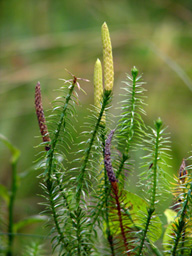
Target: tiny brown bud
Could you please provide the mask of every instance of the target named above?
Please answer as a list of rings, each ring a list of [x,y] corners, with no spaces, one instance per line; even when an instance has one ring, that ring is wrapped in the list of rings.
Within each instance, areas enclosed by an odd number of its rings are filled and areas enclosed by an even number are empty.
[[[182,163],[179,170],[179,179],[181,183],[185,183],[186,179],[186,174],[187,176],[188,172],[185,168],[186,168],[186,164],[184,159],[183,158]]]

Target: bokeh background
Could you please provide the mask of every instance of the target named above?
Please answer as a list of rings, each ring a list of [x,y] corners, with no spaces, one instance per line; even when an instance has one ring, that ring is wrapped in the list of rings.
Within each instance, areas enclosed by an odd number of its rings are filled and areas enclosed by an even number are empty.
[[[15,209],[15,221],[37,213],[43,208],[37,204],[41,199],[36,195],[42,192],[38,185],[39,181],[36,177],[39,173],[32,166],[39,149],[34,147],[40,142],[40,138],[36,138],[39,133],[34,107],[34,91],[37,81],[41,82],[43,97],[44,109],[50,109],[52,100],[58,95],[54,90],[60,87],[62,83],[59,78],[71,78],[64,68],[66,68],[77,76],[89,79],[92,83],[81,82],[82,87],[87,91],[87,96],[80,94],[83,107],[80,111],[80,120],[86,113],[86,107],[93,102],[93,69],[96,58],[102,58],[102,50],[100,32],[101,24],[106,21],[110,30],[113,48],[115,71],[115,94],[118,95],[122,80],[126,78],[125,73],[130,73],[132,67],[136,66],[146,82],[146,108],[147,116],[144,118],[147,124],[152,125],[154,120],[161,117],[172,139],[172,156],[170,172],[176,174],[183,158],[188,156],[191,149],[192,135],[191,129],[192,123],[192,23],[192,0],[150,0],[146,1],[110,0],[91,1],[87,0],[56,1],[46,0],[8,0],[0,0],[0,132],[8,138],[21,152],[21,156],[18,168],[19,173],[23,173],[18,192]],[[1,142],[0,147],[0,183],[9,187],[11,178],[10,153]],[[24,229],[24,232],[35,232],[31,226],[30,231]]]

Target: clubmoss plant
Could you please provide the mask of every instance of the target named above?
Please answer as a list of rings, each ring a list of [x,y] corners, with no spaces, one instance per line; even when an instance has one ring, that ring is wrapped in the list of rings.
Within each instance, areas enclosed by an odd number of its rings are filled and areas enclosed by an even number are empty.
[[[161,119],[156,119],[154,127],[147,127],[143,120],[145,101],[145,91],[142,77],[138,75],[138,70],[134,66],[124,83],[124,91],[123,98],[120,102],[120,110],[117,123],[112,131],[108,119],[108,109],[112,107],[114,75],[112,48],[109,31],[106,22],[102,26],[104,86],[102,76],[102,64],[98,58],[96,62],[94,72],[94,106],[90,108],[90,114],[85,123],[85,129],[82,134],[75,133],[76,120],[77,96],[76,90],[81,88],[75,75],[72,80],[64,80],[64,86],[60,89],[61,94],[57,99],[50,118],[48,118],[49,134],[43,111],[40,90],[40,83],[36,85],[35,103],[38,120],[45,150],[45,169],[42,175],[42,186],[46,203],[47,214],[51,217],[50,221],[53,249],[57,255],[131,255],[164,255],[191,255],[191,224],[192,216],[191,205],[192,201],[191,186],[191,178],[190,169],[183,164],[179,175],[179,208],[176,219],[172,218],[170,231],[166,230],[164,237],[164,246],[165,252],[159,250],[155,243],[160,239],[163,229],[160,218],[159,203],[163,201],[164,196],[161,191],[168,190],[165,171],[167,167],[166,158],[170,159],[169,153],[170,147],[169,137]],[[138,184],[143,192],[142,197],[132,193],[129,189],[129,179],[131,171],[140,178]],[[143,157],[141,161],[143,170],[142,174],[138,174],[133,157],[135,150],[143,150]],[[81,142],[75,146],[77,152],[70,152],[76,136]],[[76,157],[69,163],[67,158],[72,155]]]

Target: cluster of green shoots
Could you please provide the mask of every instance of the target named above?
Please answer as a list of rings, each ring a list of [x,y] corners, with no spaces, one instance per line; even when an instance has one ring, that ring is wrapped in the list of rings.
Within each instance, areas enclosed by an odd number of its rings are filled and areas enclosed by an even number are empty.
[[[109,32],[106,22],[102,26],[103,66],[99,59],[96,60],[94,71],[94,106],[90,107],[90,114],[87,118],[83,132],[79,134],[76,130],[77,102],[77,91],[82,89],[79,84],[77,76],[69,80],[64,80],[64,84],[60,90],[60,95],[54,102],[54,106],[49,119],[49,127],[47,127],[44,115],[41,96],[40,83],[36,84],[35,99],[36,112],[43,141],[44,151],[43,159],[44,170],[41,176],[42,181],[43,195],[45,199],[45,212],[50,217],[49,222],[51,240],[54,255],[82,256],[86,255],[101,256],[110,255],[114,256],[123,255],[192,255],[192,181],[190,172],[191,166],[183,159],[179,172],[172,186],[167,181],[167,159],[170,163],[170,144],[168,135],[160,117],[154,123],[154,127],[147,127],[143,120],[145,101],[145,91],[142,77],[138,75],[138,70],[134,67],[124,83],[123,92],[119,103],[120,107],[119,113],[114,117],[111,110],[112,106],[114,76],[112,46]],[[137,184],[140,196],[131,192],[129,185],[132,173],[139,178]],[[172,195],[174,196],[174,204],[164,212],[160,212],[162,201]],[[140,166],[140,172],[134,157],[137,151],[141,151]],[[164,213],[167,218],[166,228],[162,225],[161,217]],[[10,244],[7,255],[12,255]],[[157,244],[160,239],[162,245]]]

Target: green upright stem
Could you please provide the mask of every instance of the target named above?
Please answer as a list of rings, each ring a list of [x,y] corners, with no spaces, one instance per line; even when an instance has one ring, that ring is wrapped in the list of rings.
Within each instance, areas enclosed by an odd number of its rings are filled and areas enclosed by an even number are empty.
[[[48,160],[47,173],[46,181],[48,193],[49,193],[49,199],[52,212],[53,218],[55,225],[57,231],[60,237],[60,239],[67,249],[67,245],[68,245],[65,240],[65,238],[60,227],[58,219],[58,216],[55,208],[54,197],[53,192],[52,194],[53,188],[52,171],[53,163],[54,153],[59,136],[61,129],[62,126],[65,120],[66,113],[67,107],[68,109],[69,102],[71,99],[72,95],[75,85],[76,82],[74,82],[71,87],[67,96],[66,97],[66,101],[62,112],[60,116],[60,120],[59,120],[57,128],[55,132],[54,137],[52,140],[51,148],[48,152],[47,159]]]
[[[155,201],[156,197],[157,181],[157,165],[158,159],[159,145],[159,141],[160,129],[161,127],[157,125],[156,126],[156,137],[155,148],[155,152],[153,166],[153,186],[151,202],[151,209],[154,209]]]
[[[96,123],[95,128],[92,135],[89,145],[85,152],[87,152],[86,153],[83,164],[80,169],[80,173],[77,179],[78,185],[77,191],[76,194],[77,214],[77,229],[76,234],[78,241],[78,256],[82,255],[81,254],[81,244],[80,227],[81,229],[80,217],[81,209],[80,202],[82,190],[84,178],[85,173],[89,158],[94,141],[100,125],[105,109],[109,101],[111,93],[111,91],[106,91],[105,89],[103,97],[103,103],[100,111],[99,116]]]
[[[13,255],[12,253],[13,249],[12,251],[14,237],[13,230],[14,221],[13,220],[14,209],[14,205],[17,189],[17,164],[16,162],[12,162],[12,180],[11,184],[10,199],[8,207],[9,212],[8,229],[8,250],[6,255],[8,256],[12,256]]]
[[[106,91],[105,89],[103,99],[103,103],[100,111],[99,116],[96,123],[91,139],[88,148],[86,149],[86,153],[85,158],[80,170],[80,174],[77,179],[79,185],[77,190],[76,199],[77,205],[79,205],[81,196],[82,189],[85,172],[88,162],[92,147],[97,133],[102,119],[102,117],[104,113],[106,107],[109,101],[111,93],[111,91]]]
[[[0,141],[2,141],[7,147],[10,151],[12,156],[11,157],[11,165],[12,169],[11,180],[11,187],[8,196],[8,225],[7,232],[8,246],[6,252],[6,256],[12,256],[13,254],[13,247],[14,235],[13,230],[14,222],[13,217],[14,219],[14,205],[16,196],[17,188],[17,163],[19,159],[20,155],[20,151],[10,143],[8,139],[1,134],[0,135]]]
[[[141,255],[143,248],[144,243],[146,239],[147,232],[148,232],[149,225],[152,217],[152,215],[154,211],[154,209],[150,209],[152,208],[148,209],[148,215],[147,220],[142,236],[141,242],[139,248],[138,254],[137,254],[138,256]]]
[[[153,214],[155,210],[155,204],[157,185],[157,168],[158,158],[159,148],[160,138],[160,134],[162,123],[162,122],[159,118],[155,123],[156,130],[155,137],[155,149],[153,163],[153,169],[152,167],[153,173],[153,182],[152,195],[150,204],[150,208],[148,210],[148,214],[147,219],[144,230],[143,230],[141,242],[139,248],[139,250],[137,254],[138,256],[141,255],[143,249],[144,243],[147,238],[147,234],[151,220]]]
[[[151,250],[153,251],[154,255],[159,256],[163,256],[163,255],[159,250],[148,238],[147,236],[146,239],[146,240],[149,245]],[[123,208],[124,213],[127,215],[133,226],[135,230],[140,231],[140,227],[139,227],[136,225],[135,224],[130,213],[128,209]]]
[[[54,196],[52,192],[53,188],[53,182],[51,180],[47,180],[47,189],[49,194],[49,198],[51,209],[52,214],[56,229],[60,237],[60,241],[62,242],[65,247],[65,249],[69,252],[68,248],[67,250],[68,243],[65,242],[65,238],[63,234],[59,224],[58,217],[55,207],[54,198]]]
[[[80,220],[80,216],[81,210],[80,206],[78,206],[76,214],[77,230],[76,232],[78,244],[77,251],[77,255],[80,256],[81,256],[81,245],[82,247],[81,240],[80,227],[81,225]]]
[[[125,162],[126,162],[129,157],[129,153],[131,142],[133,138],[134,134],[134,127],[135,119],[136,101],[136,78],[138,74],[138,72],[136,68],[134,67],[132,70],[132,75],[133,79],[132,84],[131,104],[131,108],[128,113],[131,115],[129,120],[130,120],[129,126],[128,128],[127,141],[123,155],[121,160],[120,165],[117,172],[116,176],[118,179],[118,177],[121,173],[124,167]]]
[[[134,132],[133,127],[134,127],[135,111],[136,107],[135,100],[136,102],[135,93],[136,87],[136,83],[137,71],[136,74],[132,68],[133,83],[132,90],[131,106],[130,115],[131,113],[130,122],[128,136],[128,140],[125,151],[125,155],[128,155],[131,141],[133,137]]]
[[[192,193],[192,183],[191,181],[190,187],[188,191],[187,196],[184,200],[183,205],[180,216],[177,227],[177,231],[175,239],[174,246],[172,252],[172,256],[176,256],[177,254],[177,249],[179,242],[180,238],[182,237],[182,233],[185,227],[186,221],[185,223],[185,218],[187,207],[188,204]]]
[[[51,174],[53,162],[53,157],[55,149],[58,139],[61,129],[62,126],[64,121],[67,108],[68,108],[69,102],[71,99],[72,94],[75,86],[75,83],[73,83],[71,87],[67,96],[66,95],[66,100],[65,104],[63,108],[63,110],[60,116],[60,120],[59,120],[57,128],[55,132],[54,137],[52,140],[51,148],[48,152],[48,156],[47,157],[48,159],[47,178],[49,181],[51,178]]]

